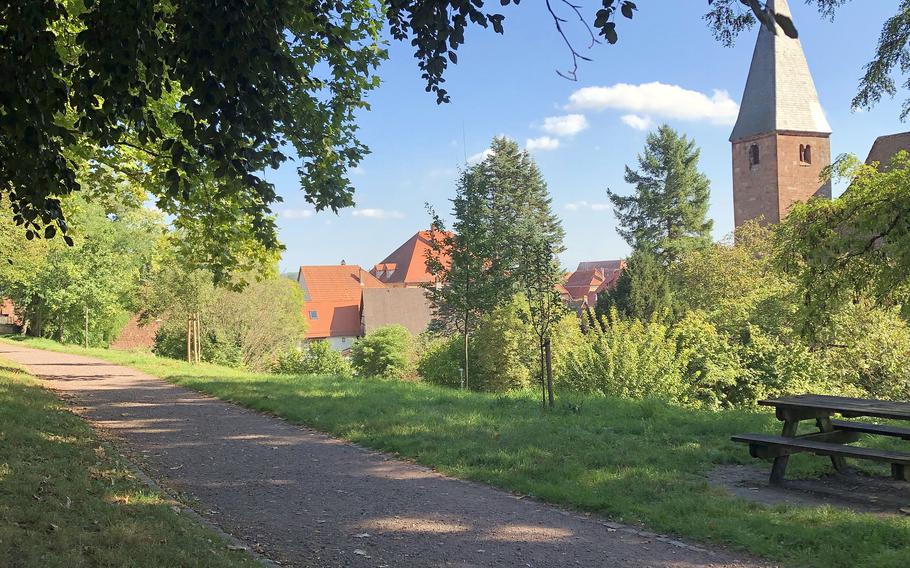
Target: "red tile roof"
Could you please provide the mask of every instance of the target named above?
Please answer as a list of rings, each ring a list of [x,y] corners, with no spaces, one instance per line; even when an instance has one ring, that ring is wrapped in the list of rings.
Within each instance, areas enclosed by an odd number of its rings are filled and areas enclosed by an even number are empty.
[[[888,168],[891,158],[901,150],[905,150],[910,151],[910,132],[902,133],[878,137],[874,142],[872,147],[866,160],[866,164],[879,163],[878,169],[883,171]]]
[[[383,288],[384,284],[357,265],[333,265],[331,266],[301,266],[298,275],[298,283],[305,294],[304,312],[307,322],[307,338],[344,337],[356,337],[361,335],[361,316],[362,288]]]
[[[583,301],[592,306],[596,303],[597,295],[601,292],[612,288],[616,283],[625,265],[625,261],[619,260],[606,261],[581,262],[576,270],[566,280],[564,287],[570,298],[576,301]]]
[[[426,265],[427,254],[431,249],[431,244],[434,233],[430,231],[420,231],[370,270],[370,273],[383,282],[392,286],[416,286],[433,282],[435,278],[429,272]],[[449,261],[448,256],[444,256],[440,261],[446,265]],[[437,242],[443,238],[443,233],[436,233]]]

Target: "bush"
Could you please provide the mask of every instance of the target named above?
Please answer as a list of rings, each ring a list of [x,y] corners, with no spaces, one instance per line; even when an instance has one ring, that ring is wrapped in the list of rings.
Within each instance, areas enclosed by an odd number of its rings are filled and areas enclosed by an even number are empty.
[[[661,323],[619,319],[615,309],[609,313],[609,318],[603,319],[605,330],[592,330],[580,346],[568,355],[564,370],[556,379],[560,387],[581,392],[600,394],[604,396],[639,399],[653,397],[676,401],[683,400],[686,389],[684,383],[685,361],[678,356],[676,344],[667,327]]]
[[[436,385],[460,388],[461,384],[461,371],[463,355],[463,349],[461,337],[426,337],[422,343],[419,352],[419,358],[417,364],[417,373],[423,380]]]
[[[351,349],[351,357],[354,368],[359,375],[368,377],[372,376],[398,379],[409,378],[413,375],[414,369],[413,359],[414,355],[413,338],[406,328],[400,325],[389,325],[377,329],[372,333],[357,341]]]
[[[273,365],[272,372],[280,374],[305,375],[331,375],[345,377],[353,376],[353,370],[350,362],[336,350],[332,349],[329,343],[323,340],[307,342],[301,350],[292,349],[279,356]]]
[[[538,371],[537,338],[530,326],[522,321],[521,311],[526,309],[524,303],[517,299],[512,302],[501,305],[485,316],[471,339],[471,366],[468,386],[473,389],[494,392],[502,392],[515,389],[527,388]]]
[[[244,357],[242,347],[236,342],[235,338],[229,337],[219,329],[209,329],[203,328],[200,337],[200,356],[203,361],[225,366],[239,368],[244,367]],[[156,333],[155,342],[152,350],[156,355],[181,360],[186,360],[186,321],[178,322],[172,320],[164,323]]]
[[[752,403],[763,398],[791,394],[801,394],[809,392],[819,394],[851,394],[835,387],[828,380],[828,370],[819,354],[810,350],[803,342],[766,333],[756,326],[750,325],[747,330],[746,339],[741,351],[743,363],[747,370],[744,380],[738,381],[739,390],[735,396],[742,403]]]
[[[903,400],[910,399],[910,326],[894,311],[867,307],[860,304],[847,307],[835,317],[834,326],[836,336],[830,340],[824,354],[831,382],[842,389],[859,391],[870,397]]]
[[[740,361],[737,346],[730,344],[708,319],[706,313],[699,311],[692,311],[687,314],[673,327],[672,332],[680,359],[684,364],[684,377],[687,389],[686,402],[710,408],[730,407],[744,402],[740,382],[747,374]]]

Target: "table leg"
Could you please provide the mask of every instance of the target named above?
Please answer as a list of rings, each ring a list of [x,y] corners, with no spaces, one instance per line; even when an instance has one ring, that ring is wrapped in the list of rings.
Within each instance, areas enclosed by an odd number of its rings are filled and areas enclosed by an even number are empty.
[[[770,479],[770,483],[774,485],[781,484],[784,480],[785,473],[789,459],[789,455],[783,455],[774,458]],[[799,421],[792,418],[787,418],[784,422],[782,436],[787,437],[794,437],[797,432]]]
[[[834,430],[830,416],[817,418],[816,422],[818,427],[821,432],[833,432]],[[832,464],[836,471],[841,472],[845,471],[847,468],[845,458],[841,456],[832,456],[830,457]]]

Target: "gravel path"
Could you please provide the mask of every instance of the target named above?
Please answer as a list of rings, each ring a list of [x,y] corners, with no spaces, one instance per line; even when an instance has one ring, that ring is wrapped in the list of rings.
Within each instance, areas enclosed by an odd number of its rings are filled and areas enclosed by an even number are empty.
[[[0,356],[22,364],[65,398],[96,427],[113,436],[124,453],[164,487],[183,496],[204,517],[265,555],[285,565],[323,567],[471,567],[510,566],[527,567],[598,566],[743,567],[761,564],[720,551],[711,551],[622,525],[583,516],[474,483],[451,479],[424,468],[351,445],[317,432],[202,395],[133,370],[99,360],[0,343]]]

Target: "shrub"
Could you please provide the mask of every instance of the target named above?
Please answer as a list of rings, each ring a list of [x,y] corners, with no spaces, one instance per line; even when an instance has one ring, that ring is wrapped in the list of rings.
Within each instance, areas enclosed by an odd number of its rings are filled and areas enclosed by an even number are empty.
[[[292,349],[278,357],[273,366],[272,372],[281,374],[330,375],[345,377],[353,376],[353,370],[350,362],[337,351],[332,348],[328,342],[322,340],[307,342],[301,350]]]
[[[459,388],[461,384],[461,371],[463,355],[463,347],[460,337],[447,338],[443,337],[428,337],[422,342],[419,359],[417,365],[417,372],[423,380],[438,385]]]
[[[685,363],[684,374],[687,391],[685,395],[687,402],[710,408],[729,407],[742,403],[742,390],[739,383],[747,374],[740,361],[737,346],[730,344],[724,336],[720,334],[704,312],[693,311],[688,313],[674,326],[672,330],[680,360]]]
[[[870,397],[906,400],[910,397],[910,327],[895,311],[868,307],[859,304],[850,306],[840,312],[834,319],[835,336],[829,342],[824,354],[831,382],[842,390],[856,390]]]
[[[687,364],[678,356],[676,344],[665,325],[653,321],[647,322],[619,319],[615,308],[604,321],[605,330],[592,330],[587,336],[587,341],[583,343],[567,357],[565,368],[557,380],[562,388],[607,396],[638,399],[651,396],[676,401],[684,398],[685,389],[683,375]]]
[[[236,368],[244,367],[244,355],[242,347],[236,342],[236,338],[231,337],[218,328],[210,329],[203,327],[200,336],[200,356],[203,361]],[[186,322],[170,320],[164,323],[156,333],[155,341],[152,351],[157,355],[175,359],[186,359]]]
[[[358,374],[369,377],[371,376],[400,379],[412,377],[414,369],[413,361],[414,351],[413,338],[405,327],[398,325],[389,325],[377,329],[373,332],[355,343],[351,351],[351,357],[354,368]]]
[[[470,388],[493,392],[502,392],[515,389],[527,388],[536,374],[538,357],[536,348],[537,338],[530,326],[522,321],[521,311],[526,309],[522,302],[517,299],[509,303],[501,305],[485,316],[471,339],[471,351],[472,355],[469,382]]]
[[[743,364],[747,370],[743,380],[738,382],[738,392],[733,396],[742,403],[752,403],[763,398],[791,394],[813,393],[848,394],[836,388],[828,380],[828,370],[819,354],[810,350],[804,343],[799,340],[776,336],[764,332],[756,326],[749,325],[741,352]]]

